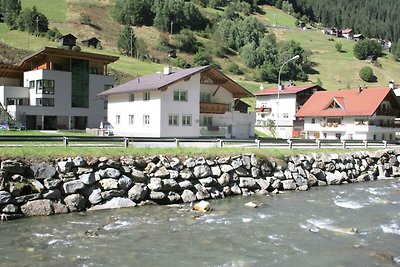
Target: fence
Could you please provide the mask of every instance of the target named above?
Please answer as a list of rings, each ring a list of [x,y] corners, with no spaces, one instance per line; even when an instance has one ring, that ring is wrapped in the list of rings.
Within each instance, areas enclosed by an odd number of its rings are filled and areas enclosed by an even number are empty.
[[[256,148],[287,148],[291,149],[300,148],[315,148],[319,149],[324,148],[367,148],[371,147],[380,148],[394,147],[400,145],[398,141],[353,140],[326,140],[290,139],[286,140],[282,139],[257,139],[253,140],[223,139],[179,138],[154,138],[124,137],[72,136],[9,136],[5,135],[0,137],[0,146],[46,146],[74,146],[99,147],[103,146],[114,147],[233,147]]]

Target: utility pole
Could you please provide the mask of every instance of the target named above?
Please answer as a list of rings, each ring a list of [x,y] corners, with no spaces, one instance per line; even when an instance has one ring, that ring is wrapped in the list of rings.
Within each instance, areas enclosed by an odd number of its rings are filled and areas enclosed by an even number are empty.
[[[38,37],[39,33],[38,35],[39,31],[39,18],[37,15],[36,20],[36,37]]]
[[[172,37],[173,31],[173,21],[171,21],[170,24],[170,34]]]
[[[133,53],[133,29],[131,28],[130,34],[131,32],[130,37],[130,57],[132,57]]]

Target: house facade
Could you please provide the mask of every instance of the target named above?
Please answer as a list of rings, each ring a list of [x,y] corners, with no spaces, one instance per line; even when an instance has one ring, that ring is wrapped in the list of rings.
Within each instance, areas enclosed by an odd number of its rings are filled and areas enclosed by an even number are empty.
[[[219,71],[209,66],[203,66],[173,72],[171,68],[166,67],[163,73],[158,73],[141,77],[99,94],[99,96],[107,97],[108,103],[108,120],[113,126],[113,132],[117,135],[152,137],[205,137],[248,138],[254,135],[254,128],[255,114],[244,112],[242,105],[240,110],[235,110],[235,104],[238,98],[254,96],[252,94]]]
[[[296,86],[292,85],[290,86],[282,86],[279,91],[279,98],[278,95],[278,88],[267,88],[255,93],[256,97],[256,128],[260,131],[270,135],[275,135],[279,138],[284,138],[299,137],[301,132],[303,129],[303,120],[297,120],[295,115],[297,111],[311,96],[314,92],[324,90],[324,89],[317,85],[312,85]],[[270,127],[268,125],[273,121],[275,133],[271,133]]]
[[[98,127],[99,123],[106,117],[106,112],[104,100],[97,97],[98,93],[110,88],[114,85],[116,79],[107,75],[107,64],[116,61],[118,57],[45,47],[41,50],[25,58],[19,66],[7,67],[3,66],[2,71],[0,65],[0,103],[15,122],[16,126],[31,129],[81,129]]]
[[[400,129],[396,127],[394,122],[396,117],[400,116],[400,107],[392,88],[373,88],[365,89],[359,88],[351,90],[339,90],[320,92],[315,93],[296,114],[298,118],[304,120],[304,126],[305,138],[311,139],[374,140],[395,140],[395,135]]]

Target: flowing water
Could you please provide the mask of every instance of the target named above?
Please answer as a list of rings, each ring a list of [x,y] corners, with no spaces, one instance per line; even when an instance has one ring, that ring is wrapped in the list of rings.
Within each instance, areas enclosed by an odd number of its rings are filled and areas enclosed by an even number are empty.
[[[147,206],[125,209],[66,214],[47,217],[36,217],[0,223],[0,266],[7,266],[400,266],[400,182],[397,178],[349,185],[321,187],[304,192],[292,192],[271,196],[231,197],[224,199],[209,201],[215,210],[206,214],[201,214],[190,211],[187,205],[182,208],[161,206]],[[261,204],[258,208],[248,208],[244,204],[250,201]]]

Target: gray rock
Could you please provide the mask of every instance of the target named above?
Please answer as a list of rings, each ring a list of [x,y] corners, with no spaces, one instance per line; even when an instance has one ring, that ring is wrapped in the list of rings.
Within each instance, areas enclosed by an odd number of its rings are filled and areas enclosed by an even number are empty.
[[[184,203],[188,203],[196,201],[196,195],[190,190],[186,189],[182,192],[181,197],[181,198]]]
[[[273,172],[273,168],[270,162],[266,162],[262,164],[260,168],[261,170],[262,176],[271,176]]]
[[[371,179],[369,174],[360,174],[362,175],[358,176],[356,180],[358,181],[356,182],[359,182],[370,181]]]
[[[34,193],[36,194],[31,194],[15,197],[12,201],[13,203],[18,204],[20,205],[32,200],[36,200],[40,198],[41,196],[41,194],[39,193]]]
[[[251,176],[254,178],[258,178],[260,175],[260,169],[256,167],[251,167]]]
[[[292,173],[292,172],[288,170],[284,170],[284,173],[283,171],[285,179],[292,179],[293,178]],[[295,172],[294,172],[294,173],[298,174]]]
[[[282,186],[284,190],[294,190],[298,187],[297,186],[294,180],[283,180],[282,182]]]
[[[128,176],[124,175],[122,175],[118,180],[118,188],[119,188],[126,191],[127,189],[128,191],[131,186],[132,186],[133,182]]]
[[[62,181],[59,179],[51,178],[47,178],[45,179],[44,180],[44,185],[46,189],[53,189],[58,188]]]
[[[1,170],[2,170],[12,174],[17,174],[24,175],[25,173],[26,167],[23,163],[19,161],[9,160],[4,160],[3,162],[2,160],[0,166]]]
[[[179,187],[179,186],[177,182],[175,181],[177,180],[171,179],[163,179],[162,182],[162,189],[160,190],[165,191],[173,191],[180,188]]]
[[[211,177],[209,177],[205,178],[199,179],[199,181],[204,187],[205,185],[205,187],[214,185],[216,182],[216,180],[215,179]]]
[[[235,168],[235,171],[239,176],[249,176],[249,173],[247,169],[242,166],[240,168],[239,166],[236,170]]]
[[[400,167],[396,166],[392,166],[392,176],[396,177],[400,177]]]
[[[326,186],[327,184],[327,182],[319,180],[318,181],[318,186]]]
[[[94,171],[93,168],[87,167],[78,167],[78,170],[76,172],[77,175],[79,176],[83,174],[90,173],[92,173]]]
[[[227,173],[233,170],[233,167],[229,164],[224,164],[220,166],[220,168],[223,173]]]
[[[43,184],[37,180],[35,179],[28,179],[28,181],[31,185],[32,187],[32,191],[35,192],[41,193],[45,188]]]
[[[128,192],[128,198],[136,202],[139,202],[145,199],[148,192],[148,187],[144,184],[135,184]]]
[[[293,173],[292,175],[295,182],[297,186],[300,186],[307,185],[307,179],[306,179],[301,175],[297,173]]]
[[[245,188],[254,189],[258,188],[258,184],[257,184],[255,179],[254,178],[246,177],[240,177],[239,180],[239,187],[241,188]]]
[[[258,168],[260,164],[259,163],[258,159],[257,158],[253,153],[250,158],[251,162],[251,164],[253,167],[257,167]]]
[[[56,173],[56,168],[53,166],[45,162],[40,162],[42,163],[32,164],[30,167],[32,171],[35,178],[38,179],[44,179],[53,177]]]
[[[309,187],[316,186],[318,184],[318,180],[314,175],[309,172],[307,172],[307,184]]]
[[[215,165],[211,167],[212,176],[215,177],[220,177],[221,175],[221,170],[219,166],[217,165]]]
[[[88,198],[89,202],[93,205],[95,205],[101,202],[102,200],[101,193],[101,189],[97,188],[98,189],[94,189],[91,194],[90,194]]]
[[[230,189],[233,194],[237,195],[241,195],[242,193],[242,191],[240,187],[235,183]]]
[[[179,171],[175,170],[168,170],[169,174],[169,178],[172,179],[177,179],[179,176]]]
[[[43,198],[48,199],[58,200],[62,198],[62,195],[60,190],[58,189],[52,189],[48,190],[42,193]]]
[[[61,161],[57,163],[57,168],[60,173],[65,173],[69,172],[74,165],[72,161]]]
[[[229,156],[227,157],[218,158],[217,160],[218,164],[228,164],[230,161],[230,157]]]
[[[80,174],[79,178],[82,183],[86,185],[90,185],[101,179],[100,175],[97,173],[86,173],[81,175]]]
[[[171,169],[178,171],[182,170],[184,166],[183,165],[181,161],[179,160],[180,159],[175,157],[171,159],[170,166]]]
[[[244,167],[248,170],[250,170],[251,166],[251,161],[250,156],[245,155],[243,156],[242,157],[242,162]]]
[[[217,180],[218,182],[221,186],[225,186],[229,185],[230,181],[230,175],[228,173],[223,173]]]
[[[102,179],[107,178],[111,178],[115,179],[119,177],[121,174],[121,172],[117,169],[111,168],[107,168],[103,170],[100,170],[97,172],[100,176]]]
[[[150,178],[150,183],[147,185],[149,189],[153,191],[157,191],[162,190],[162,182],[161,178]]]
[[[27,216],[40,216],[38,215],[47,216],[53,214],[54,214],[54,209],[52,203],[52,201],[47,199],[42,199],[40,200],[33,200],[21,206],[21,210],[24,215]]]
[[[277,179],[281,180],[285,180],[286,178],[283,172],[282,171],[278,171],[276,172],[275,172],[273,176]]]
[[[204,178],[212,175],[211,168],[207,165],[202,165],[200,166],[195,166],[193,172],[195,177],[198,178]]]
[[[310,172],[312,174],[319,180],[321,181],[325,181],[326,183],[326,176],[325,171],[324,173],[321,169],[317,168],[313,168]]]
[[[219,198],[223,198],[224,196],[225,195],[216,188],[214,187],[210,188],[208,191],[210,194],[211,198],[215,199]]]
[[[162,200],[166,197],[165,193],[162,192],[152,191],[150,193],[150,199],[153,200]]]
[[[193,184],[189,180],[185,180],[178,183],[178,184],[181,189],[190,189],[194,188]]]
[[[161,167],[155,172],[154,177],[161,178],[165,178],[169,177],[169,173],[170,174],[166,167],[163,166]]]
[[[96,210],[111,209],[122,208],[135,207],[136,205],[136,203],[131,200],[127,198],[119,197],[115,197],[108,201],[103,204],[97,205],[90,208],[89,210]]]
[[[270,183],[267,180],[263,179],[256,179],[256,182],[258,185],[262,190],[266,190],[270,187]]]
[[[199,157],[201,158],[197,158],[195,162],[196,162],[196,165],[206,165],[206,161],[207,162],[205,158],[203,157]]]
[[[184,170],[180,171],[180,175],[182,179],[187,180],[192,178],[193,176],[193,174],[190,169],[182,169]]]
[[[10,202],[12,198],[12,196],[9,192],[5,191],[0,191],[0,204],[6,204]]]
[[[271,187],[275,189],[280,189],[281,187],[281,180],[279,179],[277,179],[272,183]]]
[[[231,166],[235,169],[239,168],[239,167],[243,166],[243,162],[242,162],[241,158],[238,158],[231,161]]]
[[[18,213],[19,211],[19,207],[13,204],[6,204],[1,206],[0,207],[0,212],[9,214],[12,213]]]
[[[226,196],[230,195],[231,193],[231,188],[228,186],[224,186],[222,190],[223,195]]]
[[[196,184],[195,187],[196,191],[197,190],[196,194],[196,198],[199,200],[205,199],[210,197],[210,195],[206,188],[205,186],[204,188],[204,186],[200,184]]]
[[[64,204],[57,202],[52,202],[53,210],[54,210],[54,214],[62,214],[67,213],[69,212],[68,207]]]
[[[64,198],[64,202],[67,206],[70,211],[80,211],[85,209],[86,205],[86,201],[84,197],[82,195],[78,194],[72,194],[70,195],[69,195]]]
[[[102,199],[104,200],[108,200],[115,197],[123,197],[125,195],[125,191],[121,190],[117,190],[116,189],[112,190],[108,190],[100,193]]]
[[[85,160],[81,157],[76,157],[73,161],[75,167],[82,167],[86,165],[86,164]]]
[[[326,172],[326,180],[328,185],[336,185],[341,184],[342,178],[342,176],[340,172],[336,171],[334,173],[328,172]]]
[[[103,179],[99,181],[99,183],[102,189],[105,190],[109,190],[118,189],[118,180],[111,178],[106,178],[108,179]]]
[[[307,191],[308,189],[309,188],[307,184],[305,184],[298,187],[299,192],[300,191]]]
[[[181,200],[181,196],[178,194],[174,192],[170,191],[167,196],[168,202],[171,203],[175,203],[180,201]]]
[[[189,168],[192,168],[196,166],[196,161],[192,158],[188,158],[184,163],[185,166]]]
[[[139,170],[133,168],[131,171],[131,175],[134,181],[137,182],[142,183],[140,182],[145,182],[147,179],[147,177],[145,173]]]

